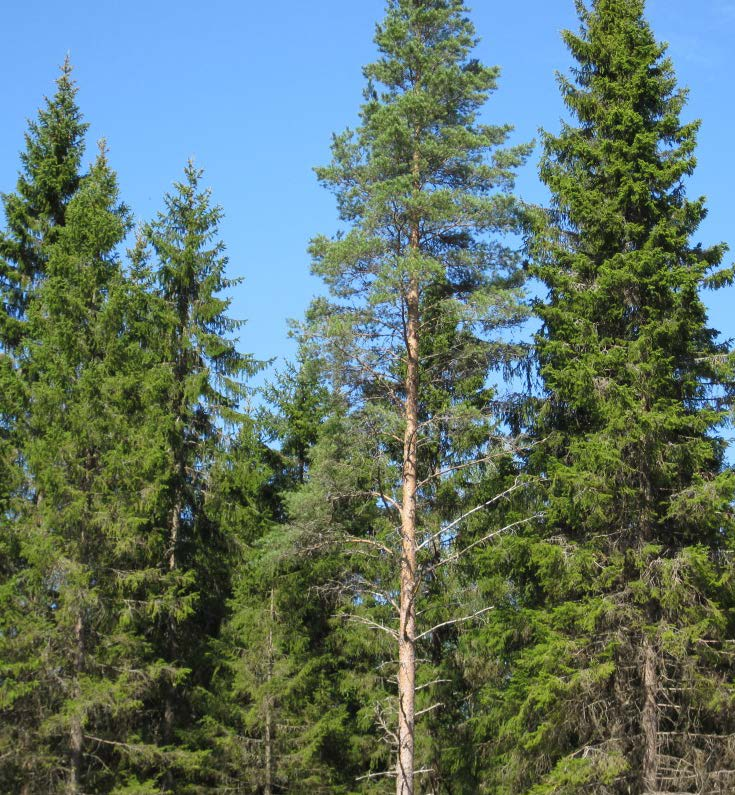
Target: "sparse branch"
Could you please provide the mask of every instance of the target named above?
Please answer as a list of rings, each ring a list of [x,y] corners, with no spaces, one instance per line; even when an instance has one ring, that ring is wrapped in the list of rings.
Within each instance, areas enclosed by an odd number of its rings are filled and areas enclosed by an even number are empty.
[[[451,619],[440,623],[421,633],[413,638],[416,642],[431,634],[437,630],[444,627],[469,622],[494,609],[494,606],[489,606],[474,612],[473,614],[454,619]]]
[[[345,537],[345,541],[350,544],[361,545],[366,545],[377,549],[392,557],[396,553],[388,547],[374,540],[375,539],[363,538],[349,535]]]
[[[438,702],[428,707],[420,710],[415,713],[415,718],[418,718],[426,714],[444,706],[444,703]]]
[[[361,624],[370,628],[381,631],[391,636],[394,640],[398,640],[398,632],[395,630],[385,625],[362,616],[350,613],[348,614],[340,614],[336,617],[345,619],[352,622]]]
[[[481,504],[474,507],[460,516],[425,540],[416,548],[420,550],[428,546],[442,536],[450,532],[457,526],[474,514],[484,509],[505,498],[520,488],[523,484],[516,480],[515,484],[504,491]],[[501,533],[505,528],[496,532]]]
[[[434,571],[442,566],[449,564],[458,560],[471,550],[486,543],[496,537],[520,526],[539,519],[543,517],[544,513],[537,513],[532,516],[517,521],[497,530],[487,534],[474,542],[427,568],[429,572]]]

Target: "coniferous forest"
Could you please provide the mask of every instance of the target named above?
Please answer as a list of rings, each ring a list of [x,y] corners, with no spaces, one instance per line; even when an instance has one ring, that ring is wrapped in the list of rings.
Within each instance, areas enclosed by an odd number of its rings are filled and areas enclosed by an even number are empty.
[[[484,125],[479,118],[497,88],[499,70],[474,57],[478,34],[463,0],[390,0],[374,32],[378,58],[366,66],[358,126],[333,137],[331,160],[315,171],[336,202],[334,230],[314,230],[308,257],[324,288],[291,330],[298,350],[292,362],[261,376],[266,364],[241,350],[230,302],[240,283],[228,276],[220,209],[198,165],[188,161],[152,219],[135,218],[120,192],[112,158],[103,143],[91,158],[72,65],[68,59],[24,137],[15,190],[4,195],[0,241],[0,792],[10,795],[202,795],[209,793],[376,795],[724,795],[735,792],[735,473],[729,463],[727,435],[735,389],[734,351],[708,323],[703,291],[727,288],[734,280],[724,244],[698,240],[706,203],[685,190],[695,169],[698,123],[682,121],[687,95],[646,17],[645,0],[576,0],[579,28],[562,33],[575,67],[558,77],[561,127],[526,145],[510,145],[511,125]],[[540,207],[515,194],[515,176],[536,150],[549,203]]]

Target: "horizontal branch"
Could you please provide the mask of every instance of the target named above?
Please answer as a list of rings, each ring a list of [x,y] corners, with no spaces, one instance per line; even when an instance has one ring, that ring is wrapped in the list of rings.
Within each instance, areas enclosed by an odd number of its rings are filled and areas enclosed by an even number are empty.
[[[341,618],[361,624],[370,628],[382,631],[391,636],[393,639],[398,640],[399,636],[398,631],[379,623],[365,617],[354,614],[339,614],[335,617]]]
[[[392,771],[386,771],[375,773],[369,773],[355,779],[356,781],[367,780],[389,777],[396,777],[397,775],[396,770]],[[414,775],[427,774],[435,772],[433,768],[423,768],[418,770],[414,770]]]
[[[423,709],[416,712],[414,717],[417,718],[434,710],[444,706],[444,703],[438,702],[429,707]]]

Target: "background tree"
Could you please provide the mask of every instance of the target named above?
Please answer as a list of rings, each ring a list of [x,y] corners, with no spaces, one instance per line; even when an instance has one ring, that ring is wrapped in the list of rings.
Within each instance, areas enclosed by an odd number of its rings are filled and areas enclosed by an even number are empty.
[[[288,365],[265,390],[266,403],[254,428],[262,439],[249,434],[235,446],[223,502],[230,517],[229,527],[238,526],[243,543],[230,606],[231,614],[214,649],[219,666],[208,722],[221,764],[219,787],[240,787],[266,795],[287,789],[293,793],[347,792],[353,779],[364,769],[364,760],[357,758],[354,700],[345,697],[349,665],[340,643],[340,624],[333,619],[336,611],[335,595],[329,586],[339,570],[336,556],[326,548],[305,556],[293,543],[294,528],[288,518],[289,497],[309,480],[312,463],[312,452],[330,413],[331,396],[317,354],[301,336],[296,365]]]
[[[732,472],[723,462],[729,351],[709,326],[699,291],[727,280],[731,274],[717,271],[725,246],[704,247],[690,242],[705,214],[703,199],[687,200],[683,183],[695,167],[694,149],[698,124],[679,121],[686,94],[677,88],[672,65],[645,20],[643,0],[596,0],[590,6],[577,2],[582,30],[563,36],[576,61],[572,79],[559,78],[563,96],[573,119],[557,136],[545,135],[541,175],[552,194],[552,210],[532,241],[539,276],[549,291],[538,310],[544,326],[536,341],[545,398],[534,432],[546,441],[530,456],[530,468],[549,482],[543,494],[544,520],[533,531],[505,541],[489,565],[506,565],[505,604],[490,635],[498,677],[486,688],[481,739],[501,739],[485,787],[486,792],[723,793],[733,788]]]
[[[305,530],[304,543],[314,548],[325,542],[325,528],[332,528],[346,549],[365,554],[347,556],[342,583],[345,618],[384,631],[393,650],[396,699],[378,721],[395,745],[398,795],[414,792],[416,712],[431,710],[431,675],[416,681],[417,653],[435,637],[432,618],[446,627],[464,618],[467,605],[443,599],[450,612],[428,612],[417,626],[417,613],[445,565],[458,557],[463,546],[463,520],[482,508],[475,500],[474,484],[511,452],[507,437],[500,433],[487,382],[489,371],[509,361],[511,349],[498,341],[497,334],[522,319],[516,257],[502,243],[502,234],[519,229],[519,208],[510,194],[513,168],[523,162],[528,147],[502,149],[510,128],[480,124],[476,115],[495,85],[498,72],[469,57],[476,38],[463,3],[456,0],[392,0],[375,37],[381,58],[365,69],[367,85],[359,130],[334,137],[332,165],[317,172],[322,182],[333,190],[348,230],[334,239],[313,240],[314,271],[328,283],[331,299],[317,302],[311,310],[311,333],[321,339],[343,407],[321,444],[308,486],[292,508]],[[417,689],[427,702],[416,708]],[[390,687],[391,674],[384,672],[385,685]]]
[[[27,477],[22,460],[22,440],[27,430],[25,381],[18,369],[17,359],[24,328],[29,294],[44,273],[50,245],[55,241],[58,230],[64,225],[67,205],[79,186],[86,127],[76,103],[76,87],[71,78],[71,66],[67,58],[58,80],[56,93],[39,112],[36,121],[29,123],[16,191],[2,196],[6,228],[0,235],[0,558],[0,613],[12,624],[18,604],[16,579],[29,563],[22,557],[18,518],[19,506],[29,497]],[[14,685],[19,666],[33,665],[32,658],[20,653],[14,639],[14,653],[0,657],[0,709],[8,711],[23,694]],[[23,768],[31,766],[30,757],[24,762],[13,724],[3,721],[6,731],[0,733],[0,784],[12,790],[16,785],[12,772],[6,785],[3,772],[19,763]],[[8,639],[6,626],[3,636]]]
[[[223,210],[211,204],[210,191],[199,188],[202,172],[190,162],[185,168],[184,178],[165,199],[165,211],[143,229],[143,239],[155,257],[156,290],[165,310],[157,330],[161,360],[166,365],[160,399],[164,408],[160,422],[165,439],[164,454],[154,480],[159,499],[153,521],[160,541],[158,565],[167,569],[153,640],[170,671],[160,695],[159,743],[181,752],[163,782],[169,790],[180,780],[195,779],[201,762],[198,752],[196,690],[209,684],[212,670],[207,643],[218,633],[230,592],[230,565],[236,539],[211,506],[215,490],[213,472],[227,453],[228,442],[243,420],[242,401],[247,393],[241,379],[259,367],[251,358],[238,352],[233,334],[241,324],[226,315],[230,299],[220,295],[236,283],[225,276],[227,260],[217,231]]]
[[[4,311],[0,316],[3,320],[0,339],[5,347],[13,348],[18,341],[29,293],[45,272],[49,245],[55,241],[59,230],[65,223],[67,206],[81,183],[84,139],[87,128],[76,102],[77,88],[71,76],[72,66],[67,56],[56,83],[57,91],[39,112],[37,120],[30,123],[25,139],[26,147],[20,156],[22,168],[18,178],[16,192],[2,197],[6,220],[6,231],[0,234],[0,283]]]

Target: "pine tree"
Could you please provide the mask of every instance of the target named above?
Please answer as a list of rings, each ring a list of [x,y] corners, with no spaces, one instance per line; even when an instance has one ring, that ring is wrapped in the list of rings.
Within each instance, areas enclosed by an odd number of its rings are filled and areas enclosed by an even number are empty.
[[[522,319],[517,259],[503,243],[502,234],[519,229],[520,211],[511,194],[514,167],[522,163],[528,148],[503,149],[510,128],[479,124],[477,114],[496,83],[498,71],[470,57],[476,35],[460,0],[391,0],[375,38],[381,57],[365,69],[367,84],[359,129],[334,137],[332,165],[317,171],[321,181],[335,192],[346,231],[334,239],[318,238],[312,242],[315,272],[327,282],[332,299],[315,302],[309,332],[322,342],[341,405],[317,447],[310,482],[291,508],[303,528],[302,545],[315,550],[331,539],[340,539],[346,554],[341,582],[344,619],[378,629],[388,641],[373,643],[375,660],[387,653],[394,658],[397,692],[388,710],[378,710],[378,733],[394,741],[397,795],[415,792],[417,713],[433,710],[430,665],[417,681],[417,653],[443,631],[430,625],[454,626],[488,606],[445,601],[442,609],[426,610],[447,565],[462,556],[465,522],[480,512],[475,486],[510,451],[492,407],[493,391],[486,384],[490,370],[510,360],[511,348],[498,342],[497,333]],[[379,689],[389,693],[392,679],[383,666]],[[379,780],[368,777],[363,784],[367,792]],[[425,614],[417,625],[417,604]]]
[[[563,36],[576,61],[572,79],[560,78],[561,91],[572,119],[557,136],[545,135],[541,177],[552,193],[552,207],[533,244],[538,274],[549,292],[539,309],[543,325],[536,342],[545,396],[534,430],[541,441],[529,461],[532,470],[546,479],[543,522],[533,531],[502,544],[490,564],[506,566],[505,609],[496,613],[492,648],[498,678],[486,688],[481,740],[499,738],[484,791],[496,793],[724,793],[733,790],[733,586],[731,572],[733,474],[723,463],[728,350],[709,326],[700,290],[725,282],[732,274],[717,271],[725,247],[693,245],[691,239],[705,215],[704,200],[687,200],[683,182],[694,171],[697,124],[680,121],[686,95],[677,85],[672,65],[644,17],[644,0],[596,0],[589,7],[578,1],[581,31]]]

